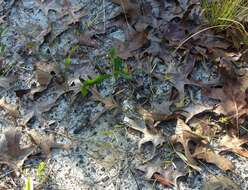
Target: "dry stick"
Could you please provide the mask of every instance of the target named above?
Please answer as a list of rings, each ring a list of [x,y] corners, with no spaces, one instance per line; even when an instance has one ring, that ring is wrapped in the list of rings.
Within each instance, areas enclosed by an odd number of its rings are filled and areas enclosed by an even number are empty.
[[[203,32],[204,32],[211,29],[222,27],[228,26],[230,25],[217,25],[219,26],[214,26],[206,28],[203,29],[191,35],[180,43],[177,47],[173,52],[174,55],[178,50],[179,49],[189,40],[194,37],[202,33]]]

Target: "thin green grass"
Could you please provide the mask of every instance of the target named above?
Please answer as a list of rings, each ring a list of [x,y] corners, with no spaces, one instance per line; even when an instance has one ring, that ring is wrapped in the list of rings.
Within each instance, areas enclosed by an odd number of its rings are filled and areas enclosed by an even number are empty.
[[[241,22],[246,18],[248,17],[248,4],[247,0],[202,0],[202,8],[204,9],[204,13],[206,18],[211,26],[222,25],[227,25],[232,24],[235,22]]]

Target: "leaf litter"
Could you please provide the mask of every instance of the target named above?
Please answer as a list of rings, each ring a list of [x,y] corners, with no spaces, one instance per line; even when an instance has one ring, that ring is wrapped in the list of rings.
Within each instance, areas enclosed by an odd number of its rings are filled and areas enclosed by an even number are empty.
[[[178,178],[187,174],[189,170],[180,172],[187,167],[200,172],[204,166],[200,163],[202,161],[213,164],[224,171],[233,171],[235,167],[231,160],[223,154],[227,152],[231,152],[247,158],[248,154],[244,146],[247,142],[247,135],[240,134],[247,115],[247,74],[239,75],[236,66],[232,66],[232,61],[242,61],[239,52],[242,47],[231,43],[226,39],[227,33],[210,29],[188,38],[191,35],[203,29],[204,25],[200,25],[202,17],[199,1],[172,1],[150,0],[146,1],[126,0],[112,0],[111,2],[120,8],[107,25],[107,31],[113,27],[119,27],[125,32],[126,42],[112,39],[120,57],[125,60],[130,60],[134,58],[138,61],[142,61],[147,56],[160,58],[167,67],[165,73],[156,74],[151,71],[151,78],[157,79],[161,82],[168,82],[171,86],[171,97],[161,105],[149,101],[146,106],[135,103],[135,111],[139,116],[139,122],[132,118],[127,117],[125,112],[121,113],[124,123],[136,131],[140,132],[143,136],[137,145],[141,152],[148,142],[152,143],[152,149],[146,162],[137,168],[144,172],[147,180],[153,179],[165,186],[176,185]],[[14,90],[20,102],[27,98],[31,103],[31,107],[25,115],[19,110],[20,106],[7,103],[4,98],[0,98],[0,107],[9,115],[15,118],[21,119],[20,125],[27,129],[27,123],[35,116],[40,120],[42,127],[46,119],[42,115],[58,105],[57,101],[66,93],[72,100],[71,105],[76,102],[76,96],[80,93],[81,81],[96,77],[96,67],[82,65],[80,69],[72,69],[73,74],[67,71],[75,66],[68,65],[69,69],[53,61],[39,61],[34,65],[33,76],[36,85],[29,85],[29,89],[20,89]],[[26,148],[20,148],[21,133],[12,129],[1,134],[0,151],[0,162],[8,165],[15,170],[20,169],[24,162],[34,151],[38,147],[46,157],[50,157],[52,148],[70,149],[70,145],[57,143],[52,136],[41,135],[35,129],[28,132],[33,142]],[[60,30],[54,31],[56,23],[51,22],[49,27],[45,28],[40,34],[43,39],[39,46],[46,42],[45,37],[50,37],[50,44],[55,43],[55,41],[73,26],[77,26],[81,18],[86,15],[66,0],[60,6],[54,1],[44,2],[38,0],[37,5],[46,17],[52,12],[63,13],[59,18],[62,24]],[[83,99],[90,101],[100,102],[105,109],[84,125],[92,127],[100,118],[107,111],[117,118],[117,113],[113,110],[120,110],[121,105],[115,95],[110,94],[106,96],[101,95],[99,85],[89,88],[90,96]],[[195,81],[191,76],[195,67],[199,64],[202,59],[209,59],[214,62],[218,62],[218,74],[221,80],[207,81]],[[105,34],[92,28],[83,29],[81,34],[75,38],[77,43],[88,48],[97,49],[100,43],[95,37],[100,33]],[[217,120],[218,132],[212,130],[212,125],[204,123],[199,119],[198,128],[194,129],[189,122],[201,115],[215,114],[219,118],[227,117],[229,122],[223,124]],[[184,104],[184,100],[188,98],[189,86],[201,89],[202,95],[220,102],[215,105],[195,102],[189,97],[190,104]],[[159,150],[168,148],[179,161],[165,165],[161,159],[157,158]],[[54,84],[57,95],[51,102],[38,102],[38,98],[46,94]],[[7,91],[15,81],[5,76],[0,79],[0,86]],[[231,186],[235,189],[238,188],[223,176],[223,181],[228,181],[223,186]],[[213,185],[219,186],[219,181],[212,180],[212,184],[205,185],[203,189]],[[153,106],[153,112],[149,109],[144,109],[150,102]],[[172,127],[166,124],[173,121],[177,123]],[[174,105],[177,107],[176,112],[169,108]],[[209,136],[214,134],[214,140]],[[182,105],[177,102],[183,101]],[[121,81],[115,78],[116,82]],[[171,55],[171,59],[166,56]],[[170,51],[176,48],[174,52]]]

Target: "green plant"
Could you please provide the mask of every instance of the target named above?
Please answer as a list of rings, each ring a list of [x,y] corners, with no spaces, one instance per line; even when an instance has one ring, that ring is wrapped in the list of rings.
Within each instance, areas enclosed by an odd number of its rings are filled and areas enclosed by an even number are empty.
[[[26,181],[24,190],[33,190],[32,180],[29,176]]]
[[[204,10],[204,14],[210,25],[215,26],[220,25],[227,26],[236,22],[236,24],[240,22],[245,18],[248,16],[248,12],[247,5],[248,5],[247,0],[202,0],[201,3]]]
[[[36,170],[36,175],[40,182],[41,182],[45,181],[46,175],[46,163],[42,161],[43,162],[40,162]]]
[[[68,55],[65,60],[65,64],[68,65],[72,64],[71,63],[71,58],[75,53],[77,51],[81,48],[80,47],[79,45],[76,45],[72,47],[71,48],[68,54]]]
[[[101,74],[97,75],[94,79],[89,79],[82,82],[81,91],[82,95],[85,96],[87,95],[91,86],[102,83],[105,79],[115,77],[116,79],[119,78],[131,79],[132,78],[125,67],[122,59],[118,56],[117,51],[115,48],[111,48],[108,53],[109,62],[111,67],[111,73],[109,74]]]

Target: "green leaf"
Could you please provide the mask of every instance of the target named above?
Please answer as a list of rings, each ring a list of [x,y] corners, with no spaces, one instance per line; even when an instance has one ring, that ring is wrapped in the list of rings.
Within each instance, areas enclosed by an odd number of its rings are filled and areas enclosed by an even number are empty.
[[[89,90],[89,86],[87,85],[83,85],[80,90],[82,95],[85,97],[86,96],[87,96]]]
[[[46,163],[42,161],[43,162],[40,162],[37,168],[36,174],[40,181],[44,181],[42,180],[44,179],[46,174],[45,173],[46,167]]]
[[[84,84],[82,85],[80,90],[83,96],[87,96],[88,92],[90,87],[96,84],[99,84],[104,80],[108,78],[110,78],[113,76],[110,74],[101,74],[103,75],[98,75],[93,79],[86,80],[82,83]]]
[[[67,65],[70,65],[71,63],[71,58],[69,57],[67,57],[65,61],[66,66]]]
[[[117,55],[117,50],[114,48],[110,48],[108,52],[108,57],[111,59],[109,60],[113,60]]]
[[[112,64],[114,72],[115,71],[119,71],[123,70],[123,60],[119,57],[115,57],[113,60]]]

